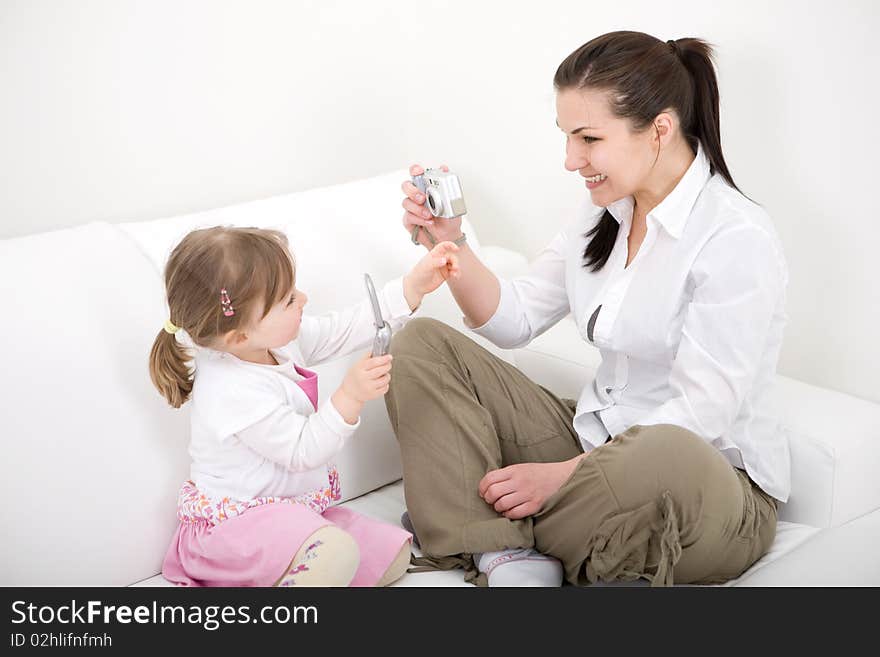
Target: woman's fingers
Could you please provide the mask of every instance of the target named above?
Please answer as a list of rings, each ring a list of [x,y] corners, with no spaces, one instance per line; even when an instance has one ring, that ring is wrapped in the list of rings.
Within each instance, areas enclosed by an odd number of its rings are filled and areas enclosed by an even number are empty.
[[[498,512],[504,514],[528,502],[528,498],[526,494],[520,491],[515,491],[499,498],[493,505],[494,509]]]
[[[423,203],[425,200],[425,195],[410,181],[404,181],[401,186],[402,191],[404,192],[405,196],[413,200],[418,203]]]
[[[508,495],[515,491],[515,489],[513,481],[508,479],[491,484],[486,488],[485,493],[481,494],[486,503],[493,505],[504,496]]]
[[[416,202],[409,198],[404,198],[401,205],[409,213],[426,221],[429,225],[433,224],[432,216],[429,210],[423,205]]]
[[[511,520],[518,520],[533,515],[539,511],[540,507],[532,501],[527,501],[514,507],[503,513],[505,517]]]
[[[511,478],[511,470],[508,468],[500,468],[502,469],[493,470],[487,473],[481,480],[478,485],[478,490],[481,497],[485,497],[486,492],[491,485],[500,482],[505,481]]]

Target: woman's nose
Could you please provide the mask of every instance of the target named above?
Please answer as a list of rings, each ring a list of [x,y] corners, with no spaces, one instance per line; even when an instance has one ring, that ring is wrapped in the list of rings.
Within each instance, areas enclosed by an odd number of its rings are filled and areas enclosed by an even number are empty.
[[[569,171],[577,171],[585,167],[587,163],[586,155],[583,149],[571,143],[571,139],[566,141],[565,158],[565,168]]]

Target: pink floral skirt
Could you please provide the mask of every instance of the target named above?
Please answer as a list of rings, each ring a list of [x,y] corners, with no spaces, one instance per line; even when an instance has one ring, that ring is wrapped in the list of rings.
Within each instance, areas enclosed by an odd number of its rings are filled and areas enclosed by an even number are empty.
[[[271,586],[285,573],[292,559],[309,536],[322,526],[335,525],[352,535],[360,547],[360,565],[350,586],[375,586],[412,535],[401,528],[378,521],[341,507],[328,507],[331,499],[339,494],[325,496],[326,503],[316,504],[288,498],[261,498],[243,503],[231,503],[228,499],[213,503],[199,493],[192,483],[187,481],[182,489],[178,515],[180,522],[165,556],[162,573],[167,580],[182,586]]]

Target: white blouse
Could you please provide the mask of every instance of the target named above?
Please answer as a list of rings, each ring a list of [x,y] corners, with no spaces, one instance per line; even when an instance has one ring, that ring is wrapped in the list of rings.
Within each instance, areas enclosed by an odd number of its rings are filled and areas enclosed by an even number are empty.
[[[578,402],[573,424],[586,451],[634,425],[674,424],[689,429],[718,448],[734,467],[744,468],[753,480],[772,497],[785,502],[790,490],[789,443],[769,403],[786,318],[784,306],[788,275],[781,244],[766,212],[727,184],[719,175],[712,175],[702,148],[674,190],[647,215],[647,233],[633,261],[626,267],[634,201],[629,196],[607,207],[621,227],[607,264],[595,274],[584,266],[585,234],[600,220],[604,209],[590,205],[537,256],[527,274],[501,283],[501,302],[489,321],[473,330],[503,348],[522,347],[571,312],[583,339],[598,348],[603,359],[594,380],[585,385]]]
[[[299,336],[288,345],[272,351],[279,365],[264,365],[243,361],[231,354],[204,348],[195,348],[195,373],[192,401],[190,454],[192,459],[190,476],[201,493],[217,499],[247,500],[263,496],[296,497],[328,486],[328,462],[343,448],[360,424],[348,425],[328,397],[316,411],[308,396],[296,382],[304,377],[296,372],[295,365],[310,367],[359,350],[367,351],[375,335],[374,317],[369,300],[365,298],[362,302],[344,310],[319,316],[303,315]],[[377,294],[383,314],[395,332],[418,313],[411,312],[403,292],[402,278],[387,283]]]

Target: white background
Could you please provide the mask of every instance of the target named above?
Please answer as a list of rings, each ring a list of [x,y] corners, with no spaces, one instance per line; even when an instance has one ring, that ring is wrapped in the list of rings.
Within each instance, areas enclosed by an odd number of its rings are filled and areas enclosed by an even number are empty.
[[[584,191],[580,178],[562,169],[563,138],[554,125],[552,77],[561,59],[588,39],[615,28],[646,31],[662,39],[699,36],[715,44],[720,83],[723,144],[728,164],[740,188],[770,212],[782,237],[790,267],[789,322],[779,371],[812,383],[880,402],[880,297],[874,283],[880,223],[874,201],[877,187],[880,58],[874,41],[880,32],[879,11],[872,0],[782,2],[641,0],[605,2],[563,0],[488,2],[465,1],[315,2],[119,0],[90,1],[0,0],[0,239],[100,220],[117,222],[169,216],[379,174],[415,162],[448,164],[462,177],[471,219],[483,243],[507,246],[533,256],[567,220]]]

